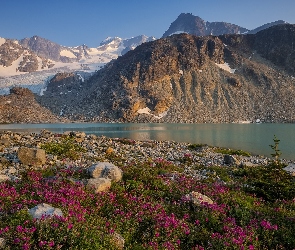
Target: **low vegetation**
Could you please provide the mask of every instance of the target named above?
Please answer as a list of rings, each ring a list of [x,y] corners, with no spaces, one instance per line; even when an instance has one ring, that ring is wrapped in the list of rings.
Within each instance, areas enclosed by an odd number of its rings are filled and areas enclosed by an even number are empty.
[[[74,138],[69,136],[65,136],[60,142],[48,142],[44,144],[41,145],[41,148],[45,150],[46,153],[50,154],[63,158],[63,157],[73,159],[78,159],[81,155],[82,152],[85,152],[85,149],[82,147],[77,143],[76,143]]]
[[[195,249],[293,249],[295,245],[295,202],[295,177],[285,172],[278,158],[266,166],[202,166],[191,163],[189,172],[182,164],[177,166],[171,162],[159,158],[120,165],[123,173],[123,180],[112,184],[110,190],[96,194],[83,186],[83,179],[87,178],[87,172],[83,168],[49,165],[43,169],[25,171],[19,180],[0,182],[0,238],[5,240],[5,249]],[[42,145],[46,151],[61,157],[76,157],[84,150],[70,137],[64,137],[60,143],[47,143]],[[63,216],[47,217],[32,219],[27,210],[41,203],[46,203],[62,210]],[[212,204],[202,202],[196,205],[186,197],[193,192],[198,192],[212,199]],[[121,236],[124,240],[124,247],[117,241]],[[114,162],[118,159],[109,154],[110,159]]]
[[[217,153],[219,153],[231,155],[237,155],[246,156],[250,156],[252,155],[248,152],[241,150],[226,149],[224,148],[219,148],[214,151]]]

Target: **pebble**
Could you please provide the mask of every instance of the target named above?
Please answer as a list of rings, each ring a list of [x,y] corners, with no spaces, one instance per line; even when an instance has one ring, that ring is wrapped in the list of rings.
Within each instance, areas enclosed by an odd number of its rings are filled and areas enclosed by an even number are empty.
[[[189,171],[190,167],[195,165],[202,166],[229,166],[224,163],[224,155],[220,153],[215,153],[216,147],[205,146],[198,150],[188,150],[189,143],[180,143],[172,141],[156,141],[150,140],[144,141],[115,138],[109,138],[105,136],[86,135],[80,132],[76,132],[80,139],[77,143],[86,149],[81,158],[77,160],[65,159],[58,158],[49,154],[46,155],[47,159],[45,166],[58,166],[86,168],[98,161],[108,161],[114,164],[124,165],[131,164],[135,162],[144,162],[150,160],[162,159],[170,162],[176,165],[182,166]],[[12,176],[13,175],[17,176],[24,167],[19,161],[17,157],[17,150],[24,145],[32,147],[36,147],[36,140],[42,143],[51,142],[57,142],[63,139],[60,134],[52,134],[48,132],[34,133],[16,133],[9,131],[1,131],[0,138],[14,138],[14,140],[10,141],[10,145],[4,148],[0,153],[0,158],[7,159],[8,164],[3,165],[0,169],[0,174]],[[261,156],[235,156],[242,165],[267,165],[271,159]],[[292,163],[292,161],[282,160],[286,164]],[[197,176],[199,174],[192,171],[192,174]],[[110,148],[113,149],[112,153],[108,152]],[[75,131],[70,134],[76,136]]]

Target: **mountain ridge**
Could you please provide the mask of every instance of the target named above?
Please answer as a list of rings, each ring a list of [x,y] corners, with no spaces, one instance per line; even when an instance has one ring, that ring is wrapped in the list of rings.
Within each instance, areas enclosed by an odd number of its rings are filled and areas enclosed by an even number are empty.
[[[216,35],[216,36],[224,34],[237,34],[244,33],[248,31],[248,29],[241,27],[237,25],[224,22],[211,22],[205,21],[201,18],[199,16],[195,16],[190,13],[181,13],[174,22],[173,21],[167,31],[163,34],[162,38],[166,37],[173,34],[181,32],[187,33],[193,35],[199,36]]]
[[[294,122],[294,116],[295,104],[291,101],[295,92],[295,80],[293,76],[294,62],[290,63],[295,53],[294,49],[290,55],[293,37],[295,40],[295,25],[285,25],[275,26],[257,33],[248,35],[196,36],[185,34],[174,35],[148,43],[144,43],[136,48],[108,64],[89,79],[79,93],[73,91],[68,94],[66,99],[57,98],[52,101],[52,93],[46,93],[41,102],[58,114],[61,108],[65,117],[74,120],[78,117],[87,120],[104,120],[128,122],[176,122],[205,123],[251,121],[258,119],[264,122]],[[281,56],[277,61],[277,54],[280,50]],[[275,42],[280,39],[280,44]]]

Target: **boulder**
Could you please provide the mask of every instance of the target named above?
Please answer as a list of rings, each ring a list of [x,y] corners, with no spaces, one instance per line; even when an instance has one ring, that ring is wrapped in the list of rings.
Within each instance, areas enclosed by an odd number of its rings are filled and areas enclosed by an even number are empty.
[[[7,181],[5,180],[10,180],[9,176],[1,174],[0,175],[0,183],[3,182]]]
[[[240,163],[235,157],[231,155],[225,154],[224,157],[224,161],[223,159],[224,164],[229,165],[240,165]]]
[[[240,166],[243,167],[254,167],[258,165],[251,162],[241,162]]]
[[[76,132],[75,134],[76,138],[75,136],[75,141],[79,143],[84,141],[84,140],[86,136],[87,135],[83,132]]]
[[[29,214],[35,219],[39,219],[42,217],[49,217],[56,216],[63,217],[63,213],[62,212],[59,208],[55,208],[48,204],[44,203],[42,203],[30,209],[29,210]]]
[[[111,181],[110,179],[102,178],[90,178],[92,179],[88,179],[86,186],[88,188],[94,188],[96,194],[97,193],[102,192],[108,190],[111,186]]]
[[[39,166],[45,164],[46,160],[46,157],[45,150],[41,149],[32,148],[21,147],[18,151],[18,157],[22,164],[29,166]]]
[[[125,239],[119,234],[115,232],[112,235],[112,240],[117,249],[124,249]]]
[[[21,139],[21,135],[17,134],[14,134],[13,139],[16,141],[20,141]]]
[[[41,129],[40,135],[45,138],[49,138],[52,137],[53,133],[51,131],[43,129],[42,131]]]
[[[111,163],[107,162],[100,162],[96,163],[90,167],[87,170],[89,174],[92,178],[107,178],[112,180],[113,181],[117,182],[121,180],[122,178],[122,170],[116,166]]]
[[[198,206],[204,204],[213,204],[214,202],[208,197],[198,192],[193,191],[185,196],[186,200],[187,200]]]
[[[295,164],[290,164],[286,167],[282,169],[284,170],[290,174],[291,176],[295,176]]]

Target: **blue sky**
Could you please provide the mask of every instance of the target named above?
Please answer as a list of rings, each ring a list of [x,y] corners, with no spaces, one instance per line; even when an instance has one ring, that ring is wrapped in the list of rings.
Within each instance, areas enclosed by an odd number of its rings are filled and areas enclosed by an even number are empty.
[[[0,29],[0,37],[19,39],[36,35],[46,38],[54,42],[67,46],[74,46],[85,44],[91,47],[95,47],[99,45],[102,40],[109,36],[118,36],[123,38],[127,38],[143,34],[160,38],[180,13],[191,13],[202,18],[206,21],[223,21],[236,24],[249,29],[255,28],[263,24],[281,19],[294,24],[295,22],[295,0],[209,0],[211,1],[202,0],[102,0],[1,0]]]

